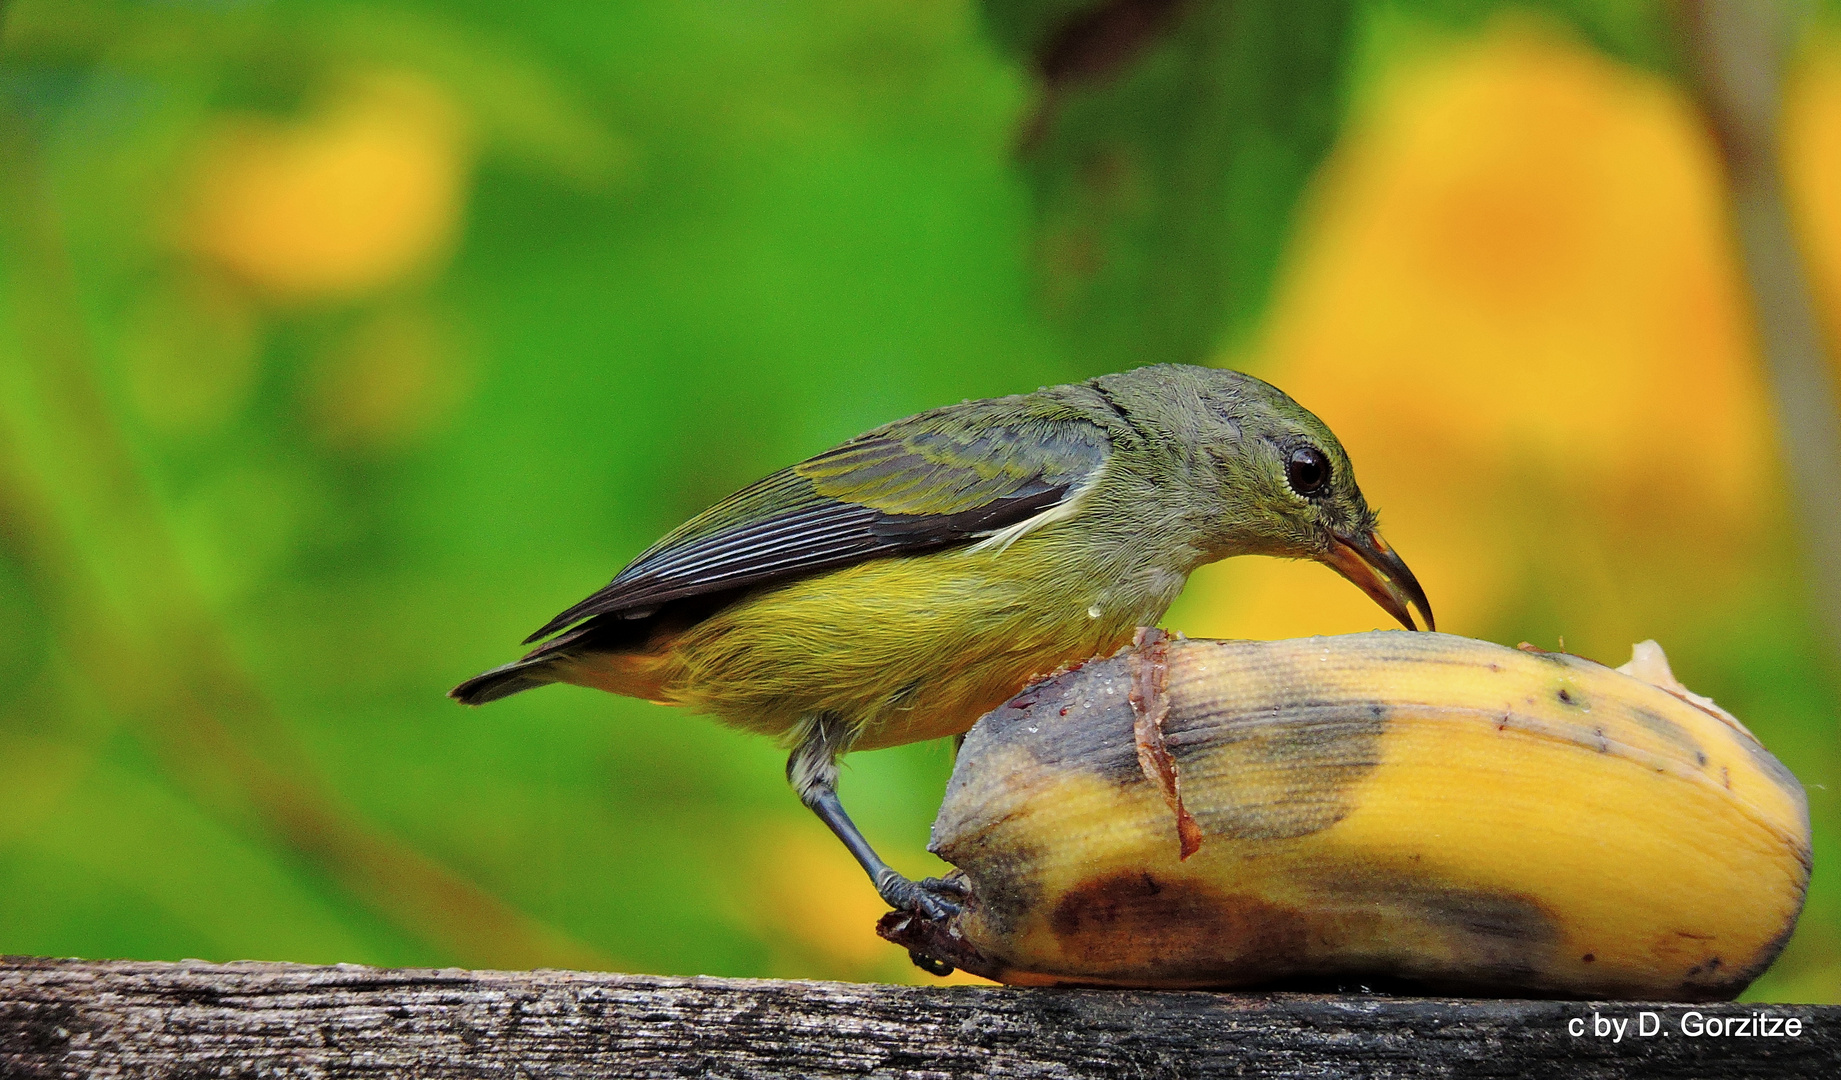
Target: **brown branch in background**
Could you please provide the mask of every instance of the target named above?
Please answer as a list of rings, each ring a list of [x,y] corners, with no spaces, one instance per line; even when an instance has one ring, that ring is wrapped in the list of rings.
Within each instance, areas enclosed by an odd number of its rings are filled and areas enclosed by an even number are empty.
[[[306,857],[373,909],[459,960],[496,967],[613,967],[612,960],[520,911],[353,814],[313,775],[266,696],[239,661],[226,633],[199,595],[96,378],[72,267],[33,137],[10,103],[0,101],[0,230],[16,262],[12,294],[29,392],[15,416],[31,416],[41,447],[0,425],[0,538],[18,550],[52,609],[62,644],[109,709],[134,725],[176,779],[209,810],[244,830],[262,833]]]
[[[1063,88],[1107,78],[1126,65],[1173,21],[1183,0],[1109,0],[1075,16],[1047,36],[1036,53],[1036,65],[1040,76],[1050,88]]]
[[[1041,97],[1022,125],[1017,138],[1018,152],[1026,155],[1042,144],[1066,94],[1081,86],[1102,82],[1115,76],[1176,24],[1186,0],[1107,0],[1073,17],[1047,34],[1034,53],[1035,68],[1041,83]]]
[[[1790,489],[1796,508],[1808,570],[1811,602],[1827,640],[1830,662],[1841,672],[1841,407],[1814,300],[1795,238],[1783,186],[1778,128],[1784,70],[1804,8],[1781,0],[1682,0],[1676,9],[1697,91],[1722,154],[1734,223],[1753,300],[1756,329],[1772,385]]]

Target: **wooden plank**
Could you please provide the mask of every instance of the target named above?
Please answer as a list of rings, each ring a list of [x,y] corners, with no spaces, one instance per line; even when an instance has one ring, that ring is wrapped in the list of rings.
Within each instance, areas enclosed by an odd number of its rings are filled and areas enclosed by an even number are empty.
[[[1316,1077],[1841,1077],[1841,1007],[1655,1004],[1411,998],[1374,995],[1254,994],[944,987],[638,976],[557,971],[505,972],[302,965],[114,962],[0,958],[0,1076],[7,1080],[76,1077],[864,1077],[1202,1077],[1254,1075]],[[1749,1019],[1751,1034],[1709,1031]],[[1653,1017],[1654,1034],[1639,1031],[1645,1015]]]

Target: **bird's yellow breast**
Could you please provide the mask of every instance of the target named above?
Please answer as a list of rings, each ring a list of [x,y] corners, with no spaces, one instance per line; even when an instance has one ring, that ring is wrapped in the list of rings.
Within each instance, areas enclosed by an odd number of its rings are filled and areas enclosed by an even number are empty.
[[[1033,534],[1005,550],[978,546],[863,563],[750,594],[675,634],[663,635],[645,652],[583,656],[562,673],[565,681],[696,709],[750,730],[783,736],[806,718],[829,713],[857,726],[864,750],[958,734],[1037,676],[1122,646],[1137,625],[1154,624],[1181,586],[1181,575],[1151,575],[1137,588],[1119,589],[1116,572],[1104,573],[1052,536]]]

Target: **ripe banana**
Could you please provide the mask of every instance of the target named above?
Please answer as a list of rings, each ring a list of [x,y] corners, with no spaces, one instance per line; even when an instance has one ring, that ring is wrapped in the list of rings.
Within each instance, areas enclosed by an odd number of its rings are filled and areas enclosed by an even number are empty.
[[[1713,1001],[1735,996],[1776,957],[1798,917],[1812,862],[1806,800],[1799,782],[1733,718],[1676,683],[1653,642],[1618,671],[1570,654],[1524,651],[1442,634],[1390,632],[1259,642],[1172,639],[1150,630],[1128,649],[1038,682],[980,720],[967,736],[934,829],[931,848],[958,868],[950,880],[967,890],[961,913],[942,923],[890,912],[880,930],[919,953],[1007,983],[1181,987],[1384,982],[1471,993]]]

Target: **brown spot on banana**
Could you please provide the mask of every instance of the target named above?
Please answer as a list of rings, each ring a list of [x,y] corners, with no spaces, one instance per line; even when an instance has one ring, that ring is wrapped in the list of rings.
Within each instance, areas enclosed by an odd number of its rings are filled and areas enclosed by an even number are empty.
[[[1191,880],[1160,881],[1150,872],[1124,870],[1089,879],[1063,896],[1048,921],[1067,952],[1104,956],[1104,981],[1116,982],[1136,977],[1150,979],[1172,970],[1191,971],[1199,981],[1231,977],[1236,968],[1255,964],[1281,973],[1302,949],[1313,928],[1307,915],[1252,896],[1231,896]]]

